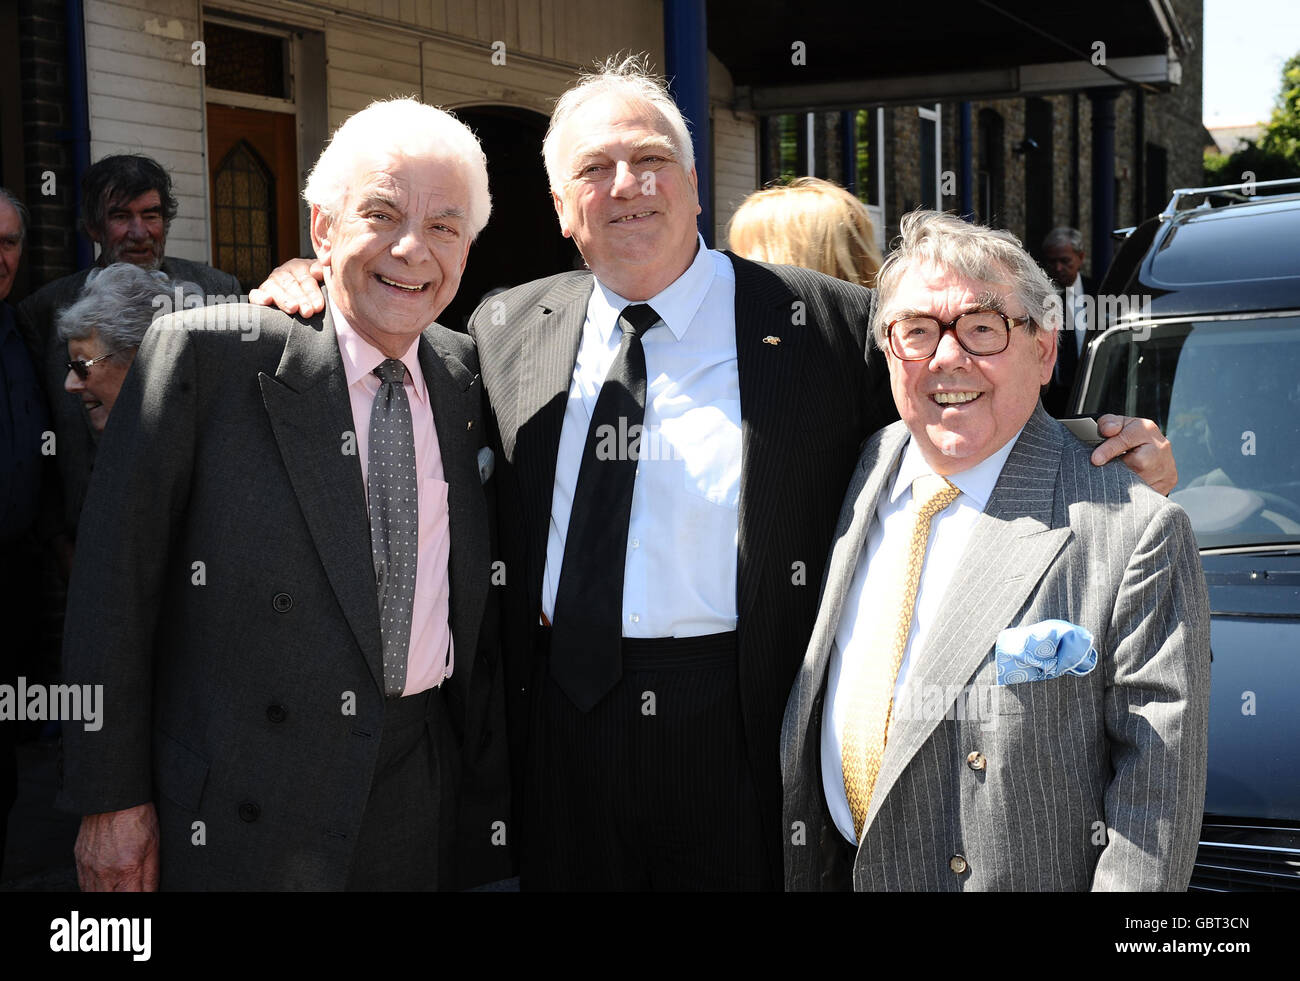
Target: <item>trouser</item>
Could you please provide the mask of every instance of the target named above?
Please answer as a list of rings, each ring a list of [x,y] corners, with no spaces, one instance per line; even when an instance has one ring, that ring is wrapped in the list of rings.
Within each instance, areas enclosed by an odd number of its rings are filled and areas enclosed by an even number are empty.
[[[540,627],[525,800],[525,830],[520,885],[527,890],[751,890],[772,888],[743,725],[739,694],[735,633],[680,639],[622,640],[623,675],[616,687],[588,713],[580,712],[551,679],[549,672],[549,630]]]
[[[456,789],[455,746],[441,688],[434,688],[414,696],[387,699],[379,755],[347,883],[348,890],[432,890],[438,888],[448,869],[455,822]]]

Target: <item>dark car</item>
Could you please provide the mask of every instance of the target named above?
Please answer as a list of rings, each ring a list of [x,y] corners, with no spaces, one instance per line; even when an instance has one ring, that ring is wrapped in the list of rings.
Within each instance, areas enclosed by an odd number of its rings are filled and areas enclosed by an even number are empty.
[[[1193,890],[1300,890],[1300,183],[1299,179],[1248,186],[1180,190],[1162,215],[1120,234],[1126,235],[1098,292],[1101,330],[1092,342],[1074,400],[1080,415],[1115,410],[1156,420],[1173,445],[1180,478],[1171,498],[1187,510],[1197,535],[1212,607],[1212,679],[1208,781],[1200,846],[1191,886]]]

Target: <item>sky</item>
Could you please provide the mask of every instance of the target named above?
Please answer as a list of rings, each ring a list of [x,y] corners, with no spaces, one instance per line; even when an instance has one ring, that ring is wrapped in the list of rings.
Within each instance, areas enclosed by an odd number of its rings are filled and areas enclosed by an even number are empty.
[[[1247,125],[1268,120],[1280,88],[1282,66],[1289,57],[1300,51],[1300,2],[1296,0],[1204,0],[1203,49],[1203,122],[1207,127]]]

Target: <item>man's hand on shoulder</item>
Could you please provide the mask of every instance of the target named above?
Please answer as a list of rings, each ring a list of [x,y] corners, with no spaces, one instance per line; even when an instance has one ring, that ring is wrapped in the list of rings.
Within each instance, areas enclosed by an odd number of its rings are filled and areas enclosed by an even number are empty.
[[[1171,445],[1154,422],[1149,419],[1107,414],[1098,418],[1098,428],[1102,435],[1109,437],[1092,452],[1091,463],[1100,466],[1120,456],[1130,469],[1155,490],[1164,495],[1169,494],[1177,484],[1178,475]]]
[[[323,268],[317,260],[295,258],[287,261],[273,270],[262,284],[249,293],[249,302],[253,304],[272,305],[289,314],[297,314],[305,319],[320,313],[325,308],[325,300],[319,284],[324,280]]]
[[[74,850],[79,886],[83,892],[134,891],[157,891],[159,883],[159,828],[155,805],[149,802],[128,809],[83,816]]]

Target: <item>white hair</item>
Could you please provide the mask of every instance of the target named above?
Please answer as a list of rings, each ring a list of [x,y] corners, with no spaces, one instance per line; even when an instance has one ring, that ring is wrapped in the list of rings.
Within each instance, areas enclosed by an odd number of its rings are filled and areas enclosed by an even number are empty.
[[[989,283],[1007,282],[1011,287],[1013,296],[1030,318],[1024,329],[1031,334],[1040,328],[1059,329],[1061,313],[1055,289],[1044,271],[1023,248],[1019,240],[1009,232],[967,222],[951,214],[917,210],[904,216],[900,223],[900,234],[877,276],[877,299],[871,325],[875,342],[884,349],[886,316],[894,294],[908,268],[916,263],[929,263],[971,280]]]
[[[610,94],[650,105],[664,118],[675,153],[688,173],[694,166],[694,153],[687,122],[670,93],[664,78],[653,71],[647,54],[613,56],[596,65],[595,70],[582,72],[577,82],[563,93],[555,105],[543,143],[543,156],[551,188],[558,192],[567,181],[562,169],[568,162],[560,160],[559,133],[570,116],[591,100]]]
[[[89,339],[96,331],[107,350],[138,347],[152,322],[160,312],[170,312],[188,305],[191,297],[197,298],[197,305],[202,305],[206,299],[201,288],[192,282],[173,279],[160,270],[147,270],[134,264],[121,262],[90,271],[77,300],[58,314],[56,322],[59,339],[64,341]]]
[[[348,193],[355,179],[357,162],[379,152],[404,156],[425,156],[459,165],[469,191],[467,218],[471,241],[486,225],[491,209],[486,158],[477,138],[469,128],[449,112],[408,98],[376,101],[348,118],[335,132],[310,173],[303,189],[303,198],[333,218],[345,207]]]
[[[1048,232],[1043,241],[1042,247],[1044,251],[1055,246],[1065,244],[1078,254],[1083,255],[1085,251],[1083,237],[1079,231],[1071,227],[1059,226]]]

